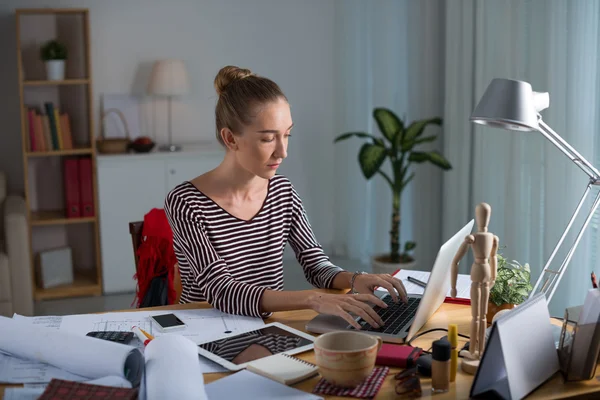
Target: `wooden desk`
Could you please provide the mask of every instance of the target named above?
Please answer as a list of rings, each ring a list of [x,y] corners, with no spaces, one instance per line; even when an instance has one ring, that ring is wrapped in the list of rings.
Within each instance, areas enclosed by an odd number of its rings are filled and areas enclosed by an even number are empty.
[[[551,379],[531,394],[527,399],[591,398],[600,398],[600,368],[598,368],[596,377],[590,381],[564,383],[562,376],[559,372]],[[462,305],[448,304],[443,304],[422,329],[421,331],[436,328],[446,328],[450,322],[458,325],[459,333],[468,335],[470,322],[470,307]],[[423,398],[444,399],[468,399],[473,377],[460,371],[460,365],[456,381],[452,384],[448,393],[432,395],[430,379],[421,377]],[[305,332],[305,324],[317,314],[313,311],[304,310],[300,311],[279,312],[264,322],[279,322]],[[395,392],[395,385],[394,374],[402,369],[392,368],[376,398],[377,399],[393,399],[400,398]],[[445,332],[440,331],[427,334],[415,340],[412,344],[429,350],[432,341],[444,336]],[[189,304],[152,308],[174,310],[211,308],[207,303]],[[317,376],[292,386],[310,393],[320,378]],[[227,373],[216,373],[212,374],[204,374],[205,383],[213,382],[227,375]],[[314,352],[310,351],[297,356],[314,364]],[[348,400],[348,397],[326,397],[330,399],[339,399]],[[459,348],[467,341],[459,337]],[[0,395],[3,395],[5,385],[0,385]]]

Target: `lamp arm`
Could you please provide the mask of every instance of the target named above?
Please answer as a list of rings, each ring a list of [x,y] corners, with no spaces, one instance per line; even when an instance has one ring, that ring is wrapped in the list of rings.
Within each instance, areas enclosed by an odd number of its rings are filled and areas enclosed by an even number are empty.
[[[538,123],[540,128],[539,131],[574,163],[581,169],[597,184],[600,179],[600,171],[599,171],[567,142],[559,135],[555,132],[539,117]]]
[[[543,292],[545,294],[549,291],[553,292],[553,288],[555,285],[555,281],[558,277],[559,282],[562,277],[563,270],[560,269],[566,264],[563,262],[560,267],[554,270],[549,268],[557,253],[563,244],[566,237],[571,230],[576,219],[590,192],[591,187],[591,183],[588,183],[584,192],[564,231],[559,239],[545,265],[541,272],[539,277],[535,285],[530,294],[529,299],[539,292]],[[547,298],[548,303],[551,298]],[[590,214],[594,214],[591,211]]]

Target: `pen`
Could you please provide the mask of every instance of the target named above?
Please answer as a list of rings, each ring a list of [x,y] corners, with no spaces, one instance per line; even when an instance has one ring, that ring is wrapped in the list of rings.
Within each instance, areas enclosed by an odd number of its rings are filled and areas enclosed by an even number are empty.
[[[152,339],[147,338],[142,332],[141,329],[136,326],[134,326],[133,325],[132,330],[136,335],[141,342],[146,346]]]
[[[408,281],[413,283],[424,288],[426,288],[426,283],[419,280],[410,276],[407,277]]]

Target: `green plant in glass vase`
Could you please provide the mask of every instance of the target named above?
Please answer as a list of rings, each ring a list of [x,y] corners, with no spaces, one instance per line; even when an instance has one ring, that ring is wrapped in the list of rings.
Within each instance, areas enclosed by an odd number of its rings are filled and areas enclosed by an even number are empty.
[[[451,165],[446,158],[436,151],[424,151],[419,149],[420,145],[437,140],[437,135],[423,135],[428,125],[442,125],[442,119],[437,117],[413,121],[408,126],[391,110],[384,108],[374,108],[373,116],[383,137],[378,137],[365,132],[347,132],[335,137],[335,143],[354,137],[366,140],[359,150],[358,160],[362,173],[367,180],[378,174],[388,183],[392,193],[391,227],[389,232],[390,236],[390,253],[373,259],[374,272],[394,272],[400,264],[412,263],[414,259],[410,252],[416,248],[416,242],[407,241],[402,249],[400,238],[401,206],[402,194],[415,175],[413,168],[414,164],[428,162],[444,170],[451,170]],[[391,176],[383,168],[386,160],[390,160]],[[376,267],[381,270],[375,271]]]
[[[490,291],[487,320],[490,324],[494,315],[499,311],[505,309],[510,309],[526,300],[532,290],[532,286],[530,281],[531,273],[529,264],[522,265],[518,262],[513,260],[509,262],[502,254],[497,253],[497,271],[495,284]]]

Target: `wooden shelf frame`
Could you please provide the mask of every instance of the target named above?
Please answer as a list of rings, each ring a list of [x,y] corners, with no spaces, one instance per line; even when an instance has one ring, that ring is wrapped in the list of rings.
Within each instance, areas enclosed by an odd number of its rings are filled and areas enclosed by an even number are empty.
[[[101,285],[95,276],[92,276],[82,272],[75,270],[74,275],[74,279],[72,284],[58,286],[46,289],[35,287],[34,297],[35,301],[87,296],[98,296],[102,294],[102,289]]]
[[[91,83],[90,79],[66,79],[64,80],[53,81],[51,80],[27,80],[23,82],[23,86],[48,86],[71,85],[87,85]]]
[[[66,217],[66,210],[53,210],[51,211],[30,211],[30,225],[34,226],[63,225],[83,223],[91,223],[97,221],[97,217],[88,217],[70,218]]]
[[[92,155],[94,152],[93,148],[87,147],[83,148],[80,148],[65,150],[39,151],[41,152],[25,152],[26,157],[37,157],[60,156],[64,156],[87,155]]]
[[[90,39],[90,21],[88,9],[80,8],[29,8],[15,10],[16,28],[16,43],[20,107],[25,196],[29,225],[28,239],[31,256],[31,273],[35,301],[42,300],[87,296],[98,296],[102,294],[102,266],[98,218],[97,155],[95,136],[93,87]],[[22,19],[33,15],[45,15],[58,17],[66,15],[79,15],[82,19],[82,31],[84,47],[83,51],[85,78],[69,78],[59,81],[37,80],[28,80],[24,78],[21,35]],[[27,142],[25,100],[25,90],[41,86],[49,87],[58,86],[83,85],[87,100],[86,112],[87,116],[86,124],[89,137],[89,145],[84,148],[38,152],[30,152],[27,146]],[[95,210],[94,217],[66,218],[63,210],[36,212],[30,208],[32,203],[29,179],[29,164],[30,160],[42,157],[62,157],[66,156],[90,156],[92,163],[92,174],[94,206]],[[74,280],[73,284],[47,289],[43,289],[37,286],[35,269],[36,257],[32,250],[33,230],[41,226],[81,224],[88,223],[93,224],[93,239],[89,249],[94,252],[95,269],[87,271],[83,274],[74,266]]]

